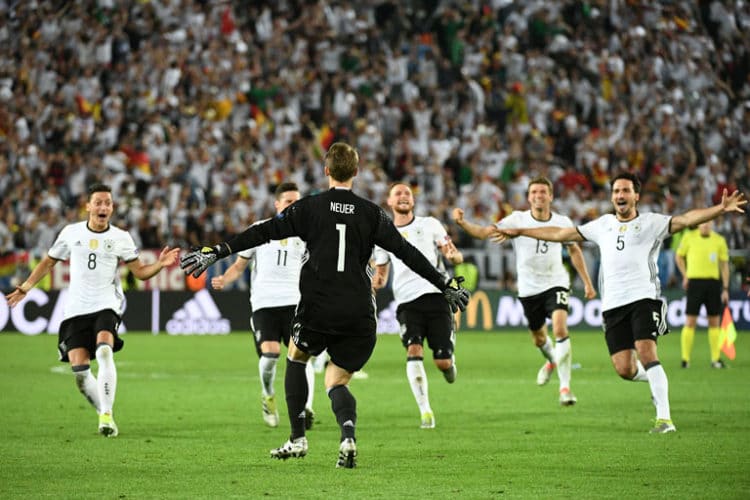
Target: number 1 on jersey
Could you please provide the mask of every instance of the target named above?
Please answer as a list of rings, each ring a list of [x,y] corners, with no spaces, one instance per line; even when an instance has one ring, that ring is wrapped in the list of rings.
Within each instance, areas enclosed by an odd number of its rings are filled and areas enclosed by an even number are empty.
[[[338,250],[337,269],[338,272],[343,272],[345,267],[345,242],[346,224],[336,224],[336,230],[338,231],[339,235]]]

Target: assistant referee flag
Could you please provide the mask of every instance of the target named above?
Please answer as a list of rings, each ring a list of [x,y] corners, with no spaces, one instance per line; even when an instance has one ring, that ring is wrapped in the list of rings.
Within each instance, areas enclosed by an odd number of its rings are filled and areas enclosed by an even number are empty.
[[[736,356],[736,352],[734,343],[737,336],[736,330],[731,313],[730,308],[726,306],[723,313],[721,324],[721,331],[720,342],[721,350],[730,360],[734,360]]]

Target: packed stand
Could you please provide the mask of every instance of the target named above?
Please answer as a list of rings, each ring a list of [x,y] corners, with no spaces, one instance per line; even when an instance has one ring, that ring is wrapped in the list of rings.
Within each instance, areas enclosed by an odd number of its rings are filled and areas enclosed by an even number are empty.
[[[92,0],[67,2],[0,2],[0,252],[6,255],[25,249],[38,258],[63,224],[83,218],[87,185],[97,179],[112,184],[117,213],[112,222],[131,231],[139,247],[182,246],[221,240],[272,213],[272,192],[281,181],[295,181],[306,195],[325,188],[321,155],[334,140],[348,141],[360,150],[362,161],[357,191],[382,203],[390,180],[405,180],[413,186],[419,215],[433,215],[447,223],[451,207],[459,206],[477,223],[495,222],[514,209],[524,208],[527,180],[542,173],[555,182],[555,209],[581,223],[609,210],[608,178],[618,170],[632,170],[644,181],[640,209],[676,212],[715,202],[725,187],[750,193],[750,7],[746,1],[607,2],[494,0],[487,2],[258,1]],[[731,217],[717,225],[733,249],[747,249],[750,231],[747,217]],[[451,227],[459,246],[474,246]]]

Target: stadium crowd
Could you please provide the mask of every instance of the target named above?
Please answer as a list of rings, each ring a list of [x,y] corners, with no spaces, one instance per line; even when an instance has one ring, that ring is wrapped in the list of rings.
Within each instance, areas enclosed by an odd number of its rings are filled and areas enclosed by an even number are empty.
[[[111,184],[117,205],[113,223],[130,231],[139,247],[181,246],[222,240],[271,214],[273,191],[280,182],[296,182],[304,195],[325,189],[321,155],[334,140],[356,145],[363,159],[355,189],[367,198],[384,203],[389,181],[402,180],[414,187],[417,215],[432,215],[449,224],[451,208],[458,206],[476,223],[493,223],[514,209],[524,208],[528,179],[545,174],[556,186],[554,209],[581,223],[610,210],[608,178],[623,169],[637,173],[643,182],[640,209],[674,213],[716,202],[724,188],[750,191],[750,2],[722,0],[648,2],[635,0],[579,1],[388,1],[302,0],[252,1],[146,0],[0,1],[0,254],[26,250],[38,258],[50,247],[61,225],[84,218],[86,185],[98,180]],[[730,249],[747,249],[750,236],[748,216],[717,220],[717,230],[727,237]],[[459,247],[475,245],[450,226]]]

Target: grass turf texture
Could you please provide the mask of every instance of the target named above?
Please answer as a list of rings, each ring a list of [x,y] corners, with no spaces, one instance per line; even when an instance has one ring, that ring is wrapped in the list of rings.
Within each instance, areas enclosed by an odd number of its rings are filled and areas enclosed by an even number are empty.
[[[739,335],[737,361],[723,371],[710,369],[704,333],[697,336],[691,369],[679,369],[679,334],[671,334],[660,341],[660,355],[669,376],[673,417],[679,432],[667,435],[648,435],[654,413],[647,384],[621,381],[612,370],[601,333],[572,333],[574,361],[582,366],[573,372],[573,389],[580,401],[574,408],[558,406],[556,374],[547,386],[537,388],[534,377],[543,360],[525,332],[459,333],[457,347],[458,381],[449,386],[428,358],[426,365],[437,429],[420,430],[420,416],[405,377],[405,353],[396,336],[381,336],[366,370],[370,379],[351,381],[358,404],[359,466],[353,470],[335,469],[339,433],[320,375],[316,381],[316,425],[308,434],[311,449],[305,459],[271,460],[268,452],[288,438],[288,423],[283,396],[283,361],[276,382],[282,424],[276,430],[264,426],[261,416],[257,360],[248,334],[213,337],[176,337],[127,334],[125,349],[116,355],[119,377],[115,414],[121,436],[110,440],[96,434],[97,416],[77,391],[68,365],[55,362],[55,337],[0,333],[4,361],[0,368],[0,430],[0,498],[338,498],[439,498],[449,496],[476,498],[747,498],[750,481],[750,389],[750,343]]]

